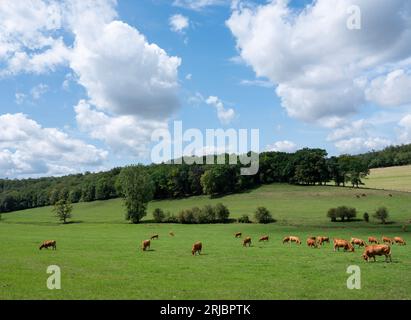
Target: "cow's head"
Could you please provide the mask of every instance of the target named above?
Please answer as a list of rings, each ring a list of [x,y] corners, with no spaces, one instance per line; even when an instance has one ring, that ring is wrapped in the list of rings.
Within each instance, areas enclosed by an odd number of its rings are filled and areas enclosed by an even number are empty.
[[[368,262],[369,258],[367,254],[365,253],[363,253],[362,256],[364,260]]]

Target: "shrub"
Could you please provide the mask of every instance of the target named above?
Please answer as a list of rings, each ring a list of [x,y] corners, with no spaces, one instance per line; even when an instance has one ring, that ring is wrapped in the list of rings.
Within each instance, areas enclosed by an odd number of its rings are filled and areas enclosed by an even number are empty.
[[[352,208],[344,206],[341,206],[337,208],[332,208],[328,210],[327,215],[328,218],[330,218],[332,222],[336,222],[338,218],[343,222],[347,219],[349,222],[357,216],[357,212],[355,208]]]
[[[274,222],[274,220],[270,212],[264,207],[258,207],[255,213],[255,219],[258,223],[267,224],[273,222]]]
[[[373,217],[381,221],[382,224],[386,224],[386,220],[388,219],[389,215],[388,209],[385,207],[381,207],[377,209],[374,214]]]
[[[194,223],[201,224],[205,224],[209,222],[207,219],[206,214],[205,216],[204,211],[197,207],[195,207],[191,209],[194,219]]]
[[[202,213],[204,217],[204,220],[208,222],[205,223],[212,223],[216,221],[216,213],[214,208],[210,205],[205,205],[202,209]]]
[[[166,216],[163,210],[159,208],[156,208],[153,212],[153,218],[156,223],[160,223],[164,221],[166,217]]]
[[[177,217],[173,215],[172,215],[168,212],[167,212],[165,217],[163,221],[165,223],[178,223],[179,221]]]
[[[220,222],[225,222],[228,220],[230,213],[227,207],[220,203],[218,203],[214,208],[216,220]]]
[[[242,215],[238,220],[239,223],[251,223],[250,219],[248,215]]]
[[[369,215],[366,211],[363,216],[363,218],[365,222],[369,222]]]

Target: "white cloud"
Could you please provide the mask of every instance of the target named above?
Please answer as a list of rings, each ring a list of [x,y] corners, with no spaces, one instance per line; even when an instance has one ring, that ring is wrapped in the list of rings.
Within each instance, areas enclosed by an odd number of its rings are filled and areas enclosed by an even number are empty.
[[[399,123],[400,128],[399,133],[399,139],[400,143],[405,143],[403,144],[411,143],[411,114],[408,114],[401,119]]]
[[[293,142],[285,140],[283,141],[278,141],[274,143],[271,145],[267,146],[267,151],[285,152],[290,153],[295,152],[297,149],[297,145]]]
[[[16,114],[5,114],[0,116],[0,169],[3,177],[21,177],[39,175],[60,175],[85,170],[86,168],[100,166],[107,157],[107,152],[103,150],[99,149],[80,140],[69,137],[66,133],[54,128],[44,128],[36,122],[23,114],[20,113]]]
[[[26,99],[26,94],[19,92],[18,91],[15,95],[15,100],[16,104],[20,105],[24,103]]]
[[[185,78],[187,80],[192,80],[192,74],[190,73],[191,74],[187,74]]]
[[[210,6],[213,6],[227,4],[229,3],[229,0],[174,0],[173,5],[176,6],[198,11]]]
[[[77,122],[80,130],[89,134],[93,139],[97,139],[105,142],[114,153],[130,154],[134,156],[147,157],[149,149],[148,150],[152,132],[156,129],[167,129],[167,122],[144,120],[131,115],[113,116],[109,116],[92,108],[86,101],[81,100],[75,108]]]
[[[229,124],[235,117],[235,113],[234,109],[231,108],[227,109],[225,108],[223,103],[218,97],[214,96],[209,96],[205,102],[209,105],[211,105],[215,107],[217,111],[217,114],[218,118],[222,124]]]
[[[176,14],[172,16],[171,16],[169,20],[170,27],[173,32],[177,32],[180,33],[184,32],[184,30],[188,28],[190,24],[189,18],[180,14]]]
[[[393,107],[409,104],[411,104],[411,73],[401,69],[392,72],[385,76],[378,77],[372,81],[369,87],[366,92],[368,100],[372,101],[382,106]]]
[[[30,90],[30,93],[33,99],[36,100],[40,99],[42,95],[43,95],[48,92],[49,88],[46,84],[40,83],[41,84],[37,85]]]
[[[355,3],[362,9],[362,30],[350,30],[345,26],[348,18],[347,10],[352,4],[352,0],[317,0],[303,10],[291,8],[287,0],[272,0],[265,4],[248,6],[246,1],[234,1],[232,14],[227,23],[236,40],[238,50],[243,61],[254,69],[257,77],[267,78],[277,87],[276,91],[289,115],[307,122],[323,122],[327,119],[344,118],[357,112],[366,102],[367,85],[376,77],[384,76],[397,69],[396,65],[401,63],[411,56],[411,2],[407,0],[377,1],[371,0],[359,0]],[[404,70],[411,70],[410,61],[404,65]]]
[[[335,143],[336,148],[342,153],[353,154],[357,154],[365,152],[372,150],[379,150],[384,148],[392,144],[392,141],[388,139],[376,137],[371,137],[365,138],[359,137],[355,137],[349,139],[341,140]]]

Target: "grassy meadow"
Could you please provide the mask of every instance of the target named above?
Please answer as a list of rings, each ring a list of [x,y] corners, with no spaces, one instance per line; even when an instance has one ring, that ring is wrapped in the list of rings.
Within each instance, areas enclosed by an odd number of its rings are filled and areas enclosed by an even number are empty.
[[[402,166],[400,167],[380,168],[376,169],[372,169],[369,177],[364,180],[366,187],[373,188],[391,190],[396,190],[400,191],[411,192],[411,166]]]
[[[392,246],[393,263],[384,263],[384,257],[377,258],[377,263],[365,263],[361,258],[362,248],[352,253],[334,252],[329,244],[319,249],[308,248],[305,244],[306,237],[321,235],[343,238],[377,236],[401,236],[411,244],[411,233],[401,229],[411,218],[411,194],[404,192],[327,187],[303,187],[277,184],[262,187],[248,192],[215,199],[200,197],[169,201],[157,201],[150,203],[148,215],[141,225],[131,225],[124,220],[124,210],[120,200],[75,204],[73,212],[72,224],[60,225],[48,207],[5,214],[0,222],[0,299],[251,299],[411,299],[411,246]],[[152,209],[159,207],[176,214],[181,209],[222,202],[230,209],[232,219],[248,213],[251,218],[257,206],[265,206],[271,211],[277,223],[266,225],[251,224],[199,225],[155,224],[150,220]],[[382,226],[372,219],[369,224],[362,221],[346,223],[330,223],[326,217],[326,212],[331,206],[348,205],[357,208],[360,217],[366,211],[371,213],[382,204],[389,209],[392,223]],[[346,270],[349,265],[360,265],[362,273],[362,290],[347,290],[346,283],[348,276]],[[46,286],[48,265],[59,265],[62,272],[62,290],[48,290]],[[150,252],[141,252],[140,242],[156,232],[160,235],[159,240],[153,240]],[[242,248],[241,239],[234,239],[234,233],[240,231],[254,240],[251,248]],[[57,251],[37,249],[41,242],[47,239],[57,239]],[[283,245],[280,240],[287,235],[295,235],[301,238],[303,245]],[[191,254],[191,245],[198,240],[203,241],[203,254],[194,258]],[[257,238],[266,234],[270,236],[269,243],[258,243]],[[169,231],[175,232],[175,238],[168,235]],[[367,197],[356,198],[356,194],[363,194]]]

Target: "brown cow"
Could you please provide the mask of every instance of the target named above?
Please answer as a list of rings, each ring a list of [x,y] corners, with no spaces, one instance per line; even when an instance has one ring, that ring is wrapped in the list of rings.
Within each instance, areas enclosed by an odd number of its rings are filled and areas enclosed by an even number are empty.
[[[250,237],[246,237],[243,241],[243,246],[246,247],[248,243],[249,248],[251,246],[252,242]]]
[[[201,254],[202,248],[202,244],[201,242],[198,242],[194,243],[194,244],[192,248],[192,255],[195,256],[197,252],[200,256]]]
[[[307,241],[307,245],[310,247],[317,248],[317,244],[316,240],[311,239],[313,238],[308,238]]]
[[[286,243],[292,244],[290,243],[294,242],[301,245],[301,241],[298,237],[294,236],[288,236],[283,239],[283,244]]]
[[[345,252],[346,251],[354,252],[354,248],[347,240],[339,239],[334,239],[334,250],[335,252],[337,248],[339,252],[339,248],[344,248]]]
[[[388,243],[389,244],[393,244],[394,242],[394,240],[388,237],[383,236],[382,238],[382,242],[386,244]]]
[[[173,237],[175,236],[174,232],[169,232],[169,235]]]
[[[387,262],[389,256],[391,262],[392,262],[391,251],[391,250],[390,246],[386,245],[371,245],[366,247],[362,256],[363,257],[365,261],[369,262],[369,258],[373,258],[375,263],[376,259],[375,256],[380,256],[385,255],[385,261]]]
[[[329,237],[319,236],[317,237],[318,243],[319,245],[323,245],[325,242],[330,243]]]
[[[242,237],[242,233],[241,232],[237,232],[236,234],[235,232],[235,238],[241,238]]]
[[[406,245],[406,242],[400,237],[395,237],[394,240],[396,244],[402,245]]]
[[[156,235],[151,236],[151,240],[157,239],[158,240],[159,239],[159,235],[158,234],[154,234]]]
[[[374,237],[370,237],[369,236],[368,241],[371,245],[372,243],[379,244],[378,240],[376,240],[378,239]]]
[[[54,251],[55,249],[56,251],[56,241],[54,240],[47,240],[42,243],[42,244],[39,248],[39,250],[42,250],[44,248],[49,249],[47,248],[52,247]]]
[[[361,239],[355,238],[351,238],[350,242],[353,246],[358,245],[360,247],[365,247],[366,245],[365,241]]]
[[[269,236],[262,236],[259,240],[259,242],[265,241],[269,241]]]
[[[145,251],[150,248],[150,244],[151,244],[150,240],[146,240],[142,241],[142,250]]]

